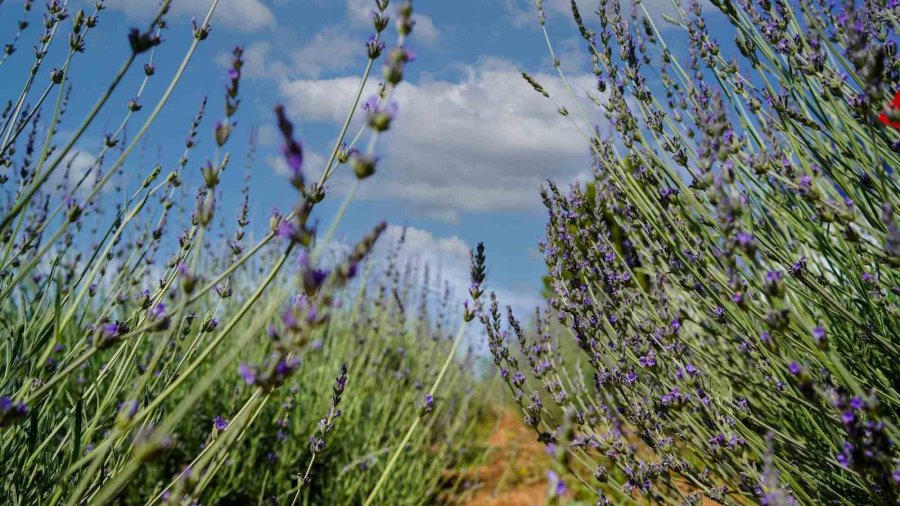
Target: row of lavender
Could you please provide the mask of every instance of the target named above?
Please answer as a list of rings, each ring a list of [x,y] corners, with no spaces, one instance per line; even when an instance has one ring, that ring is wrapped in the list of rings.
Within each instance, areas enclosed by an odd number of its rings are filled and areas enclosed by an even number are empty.
[[[594,180],[563,192],[551,183],[543,196],[549,215],[543,248],[553,289],[546,312],[538,313],[538,334],[530,334],[494,300],[482,315],[496,364],[529,424],[577,480],[556,480],[554,494],[573,488],[591,491],[599,504],[792,504],[895,504],[900,498],[900,454],[897,449],[900,402],[900,197],[896,169],[900,164],[900,137],[893,128],[900,113],[889,104],[900,83],[896,30],[900,15],[897,2],[877,0],[859,2],[712,0],[713,14],[701,12],[701,2],[673,3],[674,17],[662,16],[672,28],[659,30],[659,16],[638,2],[624,11],[617,1],[600,0],[595,13],[585,14],[572,2],[573,16],[589,52],[597,86],[587,94],[612,127],[608,139],[592,127],[592,111],[572,89],[554,54],[550,54],[574,105],[571,111],[527,74],[525,78],[578,126],[594,152]],[[546,20],[538,0],[540,24],[546,37]]]
[[[173,0],[162,0],[156,17],[145,27],[128,33],[129,57],[85,117],[74,126],[64,124],[70,96],[81,91],[68,75],[102,25],[104,0],[97,0],[90,10],[72,10],[65,0],[50,0],[42,14],[27,0],[18,33],[6,49],[1,65],[13,54],[32,17],[43,14],[43,26],[21,94],[11,97],[0,121],[0,158],[3,199],[0,209],[0,473],[0,495],[6,504],[248,504],[255,501],[277,504],[423,504],[454,496],[460,480],[446,480],[445,466],[471,463],[478,452],[469,442],[483,401],[467,362],[452,361],[464,335],[464,323],[455,338],[447,327],[463,318],[462,310],[430,313],[437,282],[422,271],[399,263],[398,247],[381,262],[365,263],[386,227],[383,223],[345,252],[331,246],[336,227],[359,183],[376,172],[375,144],[394,119],[392,95],[412,57],[404,44],[414,25],[409,1],[388,12],[388,0],[373,1],[372,38],[361,46],[369,58],[354,101],[321,175],[304,166],[303,149],[283,108],[275,109],[296,204],[288,214],[274,213],[267,227],[253,227],[249,220],[254,149],[252,141],[237,213],[221,207],[224,171],[239,163],[230,159],[244,58],[241,47],[234,49],[224,97],[205,98],[188,130],[182,157],[170,166],[157,165],[138,180],[115,176],[138,170],[131,157],[176,89],[198,47],[207,39],[219,0],[211,0],[206,17],[193,23],[193,36],[182,61],[155,106],[144,108],[146,83],[157,74],[156,57]],[[70,170],[82,137],[93,123],[116,120],[110,98],[132,72],[142,75],[141,85],[85,172]],[[316,234],[315,215],[336,170],[352,171],[356,176],[326,234]],[[58,46],[67,46],[65,61],[44,80],[47,54]],[[361,104],[362,89],[383,60],[379,93]],[[206,125],[207,106],[221,101],[223,112],[213,127]],[[200,188],[186,189],[187,170],[202,174]],[[214,153],[197,154],[198,139],[214,139]],[[123,198],[113,206],[103,190],[112,184]],[[358,113],[366,116],[358,132],[349,132]],[[393,25],[397,43],[385,48]]]

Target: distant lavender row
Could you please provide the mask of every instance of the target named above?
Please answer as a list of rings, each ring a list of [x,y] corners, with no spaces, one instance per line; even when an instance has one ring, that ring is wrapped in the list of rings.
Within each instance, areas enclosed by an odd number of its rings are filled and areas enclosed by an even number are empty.
[[[900,15],[898,3],[873,0],[854,2],[713,0],[715,17],[704,16],[697,0],[673,7],[672,30],[657,29],[658,15],[639,3],[624,13],[619,2],[600,0],[596,14],[581,13],[572,1],[574,19],[590,55],[597,86],[587,92],[611,127],[612,138],[601,137],[553,55],[569,97],[553,97],[529,75],[524,77],[579,127],[594,155],[594,180],[564,192],[551,183],[542,196],[549,213],[543,250],[550,276],[549,308],[538,316],[537,336],[524,331],[511,312],[505,320],[495,298],[482,316],[494,359],[524,417],[577,479],[569,483],[597,498],[597,504],[697,504],[710,499],[722,504],[895,504],[900,498],[900,455],[897,448],[900,401],[900,200],[896,168],[900,166],[900,134],[889,126],[900,114],[890,103],[900,83],[896,28]],[[712,19],[734,43],[720,44],[709,31]],[[538,0],[540,23],[552,54],[546,21]]]

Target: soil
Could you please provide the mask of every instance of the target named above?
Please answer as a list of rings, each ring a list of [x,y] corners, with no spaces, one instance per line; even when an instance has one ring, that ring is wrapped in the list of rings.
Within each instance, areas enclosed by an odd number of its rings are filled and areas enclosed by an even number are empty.
[[[479,483],[478,488],[465,504],[467,506],[539,506],[544,504],[547,488],[545,470],[550,462],[543,446],[536,439],[534,432],[524,425],[514,412],[506,411],[500,417],[488,442],[492,450],[487,463],[474,471],[473,476]]]
[[[506,410],[499,414],[488,441],[488,445],[491,450],[485,464],[466,473],[466,480],[476,485],[468,491],[467,499],[462,503],[466,506],[542,506],[546,505],[547,491],[546,470],[551,467],[550,457],[546,452],[544,446],[536,440],[535,433],[521,422],[521,418],[515,411]],[[704,496],[701,505],[706,506],[721,506],[721,504]],[[685,493],[692,491],[693,487],[680,481],[676,484]]]

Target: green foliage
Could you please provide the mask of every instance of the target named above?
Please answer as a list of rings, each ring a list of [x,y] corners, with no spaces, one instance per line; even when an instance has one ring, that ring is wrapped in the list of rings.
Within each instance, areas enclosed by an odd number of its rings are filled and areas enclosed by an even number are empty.
[[[452,338],[446,329],[463,318],[463,308],[447,297],[437,300],[427,274],[397,263],[397,249],[385,259],[366,263],[387,225],[382,223],[344,252],[331,241],[360,181],[355,181],[325,233],[317,235],[317,207],[326,197],[326,185],[340,164],[371,164],[358,179],[374,175],[377,141],[394,118],[392,95],[412,57],[403,44],[413,28],[411,3],[399,3],[395,18],[396,42],[381,69],[387,83],[366,101],[368,118],[355,135],[349,131],[368,80],[389,36],[386,0],[375,0],[374,37],[364,45],[368,60],[346,120],[320,174],[304,165],[303,148],[283,107],[274,109],[296,206],[250,230],[249,211],[255,144],[252,136],[235,226],[226,232],[221,198],[229,189],[222,176],[231,162],[230,142],[234,142],[243,56],[241,46],[232,52],[222,116],[212,129],[205,126],[206,98],[189,128],[183,153],[164,178],[159,164],[144,176],[114,181],[171,97],[199,45],[210,36],[209,24],[220,1],[211,0],[206,16],[193,24],[193,37],[176,72],[135,133],[126,128],[139,112],[151,76],[172,0],[164,0],[147,28],[120,34],[130,54],[89,112],[62,142],[58,137],[67,102],[79,83],[70,83],[67,71],[90,46],[86,33],[96,27],[105,3],[98,0],[90,12],[69,13],[65,2],[48,2],[31,78],[0,116],[0,305],[0,496],[5,504],[358,504],[364,502],[410,505],[457,501],[460,471],[478,458],[481,449],[471,438],[485,401],[474,373],[473,358],[457,356],[465,325]],[[142,62],[143,71],[135,98],[77,182],[69,171],[80,139],[92,124],[107,120],[109,98]],[[36,78],[52,42],[69,40],[68,56],[31,109],[23,105],[36,97]],[[215,140],[214,152],[198,167],[192,162],[201,128]],[[203,180],[197,189],[182,186],[187,170],[196,170]],[[103,192],[111,184],[121,185],[112,199]]]
[[[647,9],[637,4],[628,17],[617,3],[602,1],[596,16],[582,18],[573,1],[574,18],[589,49],[599,88],[590,92],[616,131],[610,139],[600,138],[582,110],[583,132],[592,140],[595,182],[565,194],[551,184],[543,197],[550,214],[543,251],[553,280],[549,311],[568,327],[567,339],[580,349],[579,360],[568,359],[545,321],[532,338],[509,319],[524,359],[509,350],[496,309],[485,318],[495,359],[530,424],[548,441],[566,445],[565,463],[605,503],[699,504],[703,496],[725,504],[895,504],[900,493],[897,419],[900,412],[900,256],[900,194],[896,171],[900,164],[900,137],[889,125],[899,114],[889,103],[900,81],[896,34],[897,8],[877,1],[851,2],[836,8],[816,2],[714,2],[716,23],[728,22],[738,50],[716,41],[698,1],[679,8],[674,30],[660,33]],[[514,379],[521,370],[536,378],[560,410],[545,409],[528,382]],[[681,31],[687,38],[683,47],[670,43]]]
[[[126,484],[121,497],[126,504],[144,504],[165,491],[173,504],[191,497],[205,504],[244,504],[261,499],[289,504],[297,494],[297,504],[355,504],[363,501],[424,400],[423,387],[449,352],[451,341],[427,316],[404,308],[415,304],[419,288],[427,293],[425,281],[389,275],[373,289],[381,297],[365,297],[363,283],[355,291],[341,294],[348,302],[313,338],[296,372],[282,386],[265,393],[242,381],[234,356],[249,363],[267,356],[270,337],[252,322],[262,320],[271,302],[258,304],[234,331],[236,338],[212,355],[155,410],[159,414],[137,428],[136,433],[161,422],[181,405],[189,408],[151,459],[140,460],[140,470]],[[65,499],[71,491],[70,480],[85,475],[71,469],[81,458],[89,458],[119,427],[135,382],[150,378],[139,405],[160,397],[189,362],[210,345],[219,330],[204,331],[202,312],[168,336],[150,332],[101,353],[59,385],[40,403],[32,404],[27,419],[3,432],[2,453],[27,465],[8,467],[3,492],[18,503],[49,504],[57,495]],[[478,451],[471,436],[483,408],[482,391],[471,374],[473,359],[452,365],[434,409],[407,448],[383,490],[384,504],[432,504],[437,495],[461,484],[442,481],[442,470],[474,461]],[[133,445],[126,437],[110,454],[86,493],[89,498],[106,479],[126,470],[137,460],[141,446],[139,435]],[[41,327],[33,323],[54,310],[35,301],[19,318],[4,310],[3,319],[19,332],[10,347],[27,350],[40,338],[29,330]],[[347,364],[347,381],[334,423],[314,461],[310,440],[328,414],[341,364]],[[60,337],[60,351],[53,354],[53,362],[65,364],[82,336],[78,331]],[[222,315],[237,312],[240,289],[252,276],[235,278],[238,293],[217,307]],[[3,377],[24,376],[22,361],[6,360]],[[147,368],[154,354],[161,349],[154,371]],[[227,429],[213,426],[216,416],[227,422]],[[209,389],[206,395],[192,397],[197,387]],[[310,478],[298,494],[300,477]],[[226,369],[216,368],[222,361],[231,363]]]

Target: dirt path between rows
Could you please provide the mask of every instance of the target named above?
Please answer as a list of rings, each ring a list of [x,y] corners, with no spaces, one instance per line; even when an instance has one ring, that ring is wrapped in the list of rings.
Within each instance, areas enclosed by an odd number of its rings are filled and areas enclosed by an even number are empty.
[[[550,466],[550,457],[546,452],[544,446],[537,441],[534,432],[523,424],[518,414],[511,410],[505,410],[499,417],[487,443],[491,450],[486,463],[470,472],[470,478],[479,485],[463,504],[467,506],[542,506],[546,505],[547,491],[546,473]],[[703,496],[701,504],[705,506],[722,506],[718,502]],[[685,494],[694,491],[692,487],[682,481],[677,481],[679,487]]]
[[[493,450],[486,464],[477,469],[474,473],[480,484],[479,488],[464,505],[468,506],[538,506],[544,504],[546,489],[546,471],[549,459],[542,445],[536,441],[534,432],[524,426],[513,411],[506,411],[501,416],[488,442]]]

